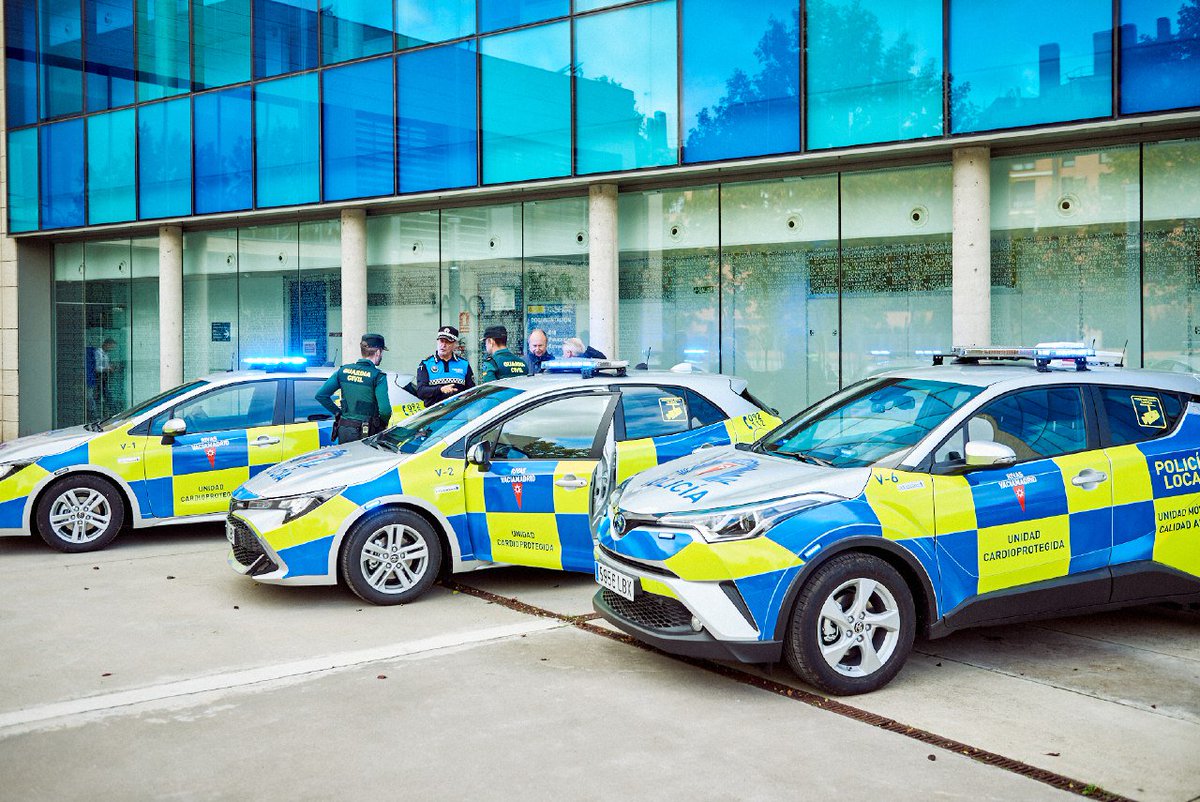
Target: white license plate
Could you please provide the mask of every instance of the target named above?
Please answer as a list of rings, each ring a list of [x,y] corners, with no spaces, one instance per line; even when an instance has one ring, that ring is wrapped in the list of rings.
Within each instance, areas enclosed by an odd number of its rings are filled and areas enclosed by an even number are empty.
[[[595,577],[598,584],[633,602],[635,591],[635,579],[598,562],[595,569]]]
[[[227,521],[226,523],[225,530],[226,536],[228,541],[231,546],[235,544],[235,531],[233,525]]]

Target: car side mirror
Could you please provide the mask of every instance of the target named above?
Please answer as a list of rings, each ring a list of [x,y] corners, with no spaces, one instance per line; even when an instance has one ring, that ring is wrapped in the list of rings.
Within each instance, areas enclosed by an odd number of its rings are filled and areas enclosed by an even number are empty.
[[[482,441],[474,445],[468,450],[467,457],[467,463],[482,467],[487,467],[490,463],[492,451],[491,443],[487,441]]]
[[[988,440],[972,440],[965,445],[966,463],[968,467],[979,467],[1011,464],[1016,462],[1016,454],[1013,449],[1005,445]]]
[[[185,434],[187,430],[186,422],[182,419],[178,418],[171,418],[164,423],[162,431],[162,444],[167,445],[171,444],[175,437]]]

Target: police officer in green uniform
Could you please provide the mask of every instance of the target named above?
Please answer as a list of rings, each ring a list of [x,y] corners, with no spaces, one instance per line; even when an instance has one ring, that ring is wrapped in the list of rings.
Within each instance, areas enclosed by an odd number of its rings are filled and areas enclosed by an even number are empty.
[[[385,373],[378,368],[386,348],[383,336],[377,333],[364,334],[360,343],[361,358],[356,362],[343,365],[328,378],[316,395],[316,400],[335,415],[334,442],[349,443],[383,430],[390,420],[391,410]],[[341,391],[341,409],[333,402],[332,397],[337,390]]]
[[[485,383],[496,379],[528,375],[528,367],[523,359],[508,349],[507,344],[508,336],[506,327],[502,325],[488,326],[484,333],[484,346],[488,355],[481,361],[481,382]]]

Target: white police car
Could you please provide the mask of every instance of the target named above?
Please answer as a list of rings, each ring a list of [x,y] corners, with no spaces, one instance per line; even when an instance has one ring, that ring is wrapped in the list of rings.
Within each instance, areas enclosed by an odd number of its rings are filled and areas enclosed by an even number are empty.
[[[786,661],[803,679],[830,693],[849,694],[879,689],[900,671],[918,631],[935,638],[964,627],[1096,610],[1160,600],[1200,600],[1200,379],[1193,375],[1087,365],[1088,349],[1058,345],[1028,349],[959,349],[955,364],[896,371],[854,384],[793,418],[754,444],[706,451],[642,473],[615,491],[599,536],[595,609],[623,630],[668,652],[758,662]],[[1051,369],[1051,361],[1064,358],[1069,369]],[[1008,360],[1027,356],[1028,367]]]
[[[109,543],[124,525],[140,528],[165,524],[223,519],[233,489],[259,472],[283,460],[329,444],[333,418],[314,398],[332,368],[306,368],[302,358],[245,360],[256,369],[214,374],[179,386],[104,420],[0,443],[0,536],[39,534],[51,547],[68,552],[96,551]],[[389,373],[389,394],[395,418],[405,417],[424,405],[404,388],[413,377]]]
[[[687,454],[704,445],[750,442],[779,422],[747,393],[745,381],[725,376],[636,371],[625,376],[624,363],[564,360],[543,366],[548,373],[487,383],[433,406],[378,435],[290,460],[253,478],[234,492],[227,528],[231,549],[228,560],[232,568],[261,582],[302,585],[345,583],[363,599],[381,605],[416,599],[442,574],[501,564],[516,564],[585,572],[593,571],[593,528],[613,484],[638,470]]]

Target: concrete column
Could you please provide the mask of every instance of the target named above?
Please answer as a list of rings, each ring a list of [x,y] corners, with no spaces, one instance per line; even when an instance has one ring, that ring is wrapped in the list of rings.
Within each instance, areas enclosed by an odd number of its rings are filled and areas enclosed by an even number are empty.
[[[953,151],[952,251],[952,346],[991,345],[990,191],[990,150],[986,147],[964,147]]]
[[[160,388],[165,391],[184,382],[183,358],[184,346],[183,265],[183,244],[182,229],[178,226],[165,225],[159,227],[159,314],[160,348]]]
[[[618,196],[616,184],[596,184],[589,188],[589,344],[614,359],[618,358],[618,259],[619,251],[618,228]]]
[[[341,211],[341,288],[342,310],[342,362],[358,359],[358,343],[362,335],[367,332],[367,248],[365,211],[358,209]]]

